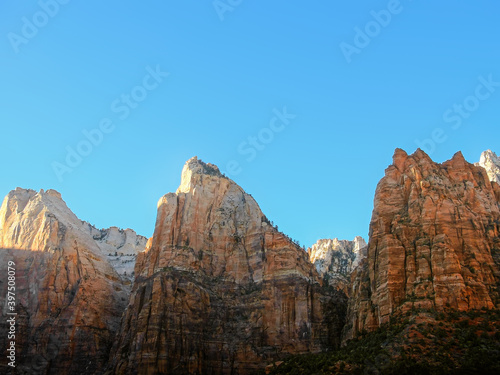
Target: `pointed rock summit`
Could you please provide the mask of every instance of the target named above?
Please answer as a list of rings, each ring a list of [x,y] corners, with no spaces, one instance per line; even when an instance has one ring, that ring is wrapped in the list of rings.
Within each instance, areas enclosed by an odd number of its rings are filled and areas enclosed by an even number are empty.
[[[198,184],[202,183],[202,176],[212,176],[215,178],[225,178],[220,171],[218,167],[214,165],[209,163],[205,163],[197,158],[197,156],[195,156],[186,162],[183,168],[181,178],[181,183],[177,191],[177,194],[181,192],[186,193],[188,192]]]
[[[138,256],[135,271],[136,279],[112,360],[113,371],[118,374],[147,373],[249,373],[263,367],[268,362],[290,353],[314,352],[336,346],[343,323],[331,306],[335,304],[336,293],[328,294],[323,290],[319,276],[303,250],[271,225],[253,198],[234,182],[221,174],[217,167],[192,157],[184,166],[180,186],[176,193],[168,194],[160,198],[154,235],[146,251]]]
[[[393,165],[396,166],[401,172],[404,168],[404,164],[408,158],[408,154],[403,150],[399,148],[397,148],[393,156]]]

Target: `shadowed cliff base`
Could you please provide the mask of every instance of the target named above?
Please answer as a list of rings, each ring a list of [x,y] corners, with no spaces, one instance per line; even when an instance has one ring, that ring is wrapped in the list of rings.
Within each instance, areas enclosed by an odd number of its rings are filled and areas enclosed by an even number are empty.
[[[500,373],[500,311],[483,309],[461,312],[451,309],[440,312],[434,310],[416,309],[392,316],[389,322],[372,332],[362,332],[338,351],[330,353],[312,354],[288,357],[283,364],[268,366],[268,373],[273,375],[326,374],[377,374],[400,375],[480,374],[495,375]]]

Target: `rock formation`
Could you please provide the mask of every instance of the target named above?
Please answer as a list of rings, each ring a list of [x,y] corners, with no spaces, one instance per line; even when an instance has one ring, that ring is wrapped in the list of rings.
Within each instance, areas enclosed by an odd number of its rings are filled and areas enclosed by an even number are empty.
[[[82,222],[84,229],[89,231],[89,233],[93,238],[101,250],[101,253],[105,255],[107,260],[119,275],[125,280],[133,281],[134,275],[134,270],[137,254],[145,249],[147,241],[146,237],[138,235],[131,229],[122,229],[115,227],[111,227],[107,229],[98,229],[86,222]]]
[[[285,353],[315,352],[338,344],[339,332],[343,323],[338,312],[345,300],[338,301],[323,292],[318,275],[304,251],[273,227],[261,211],[256,201],[235,183],[221,174],[216,166],[204,163],[195,157],[189,160],[184,167],[180,186],[176,193],[167,194],[159,200],[155,232],[144,253],[139,254],[136,265],[134,287],[115,348],[111,366],[112,372],[118,374],[186,373],[197,374],[245,374],[263,366]]]
[[[386,169],[385,176],[377,186],[374,209],[370,227],[370,238],[366,258],[354,272],[351,298],[344,338],[348,339],[364,329],[371,330],[388,321],[392,313],[417,308],[443,310],[448,308],[463,311],[474,309],[499,307],[500,253],[500,212],[499,207],[500,189],[496,182],[491,182],[485,170],[466,162],[460,152],[443,164],[434,163],[421,149],[409,157],[403,150],[397,149],[393,158],[393,164]]]
[[[148,241],[131,230],[112,228],[100,230],[78,219],[54,190],[36,192],[17,188],[6,197],[0,209],[0,272],[6,276],[9,260],[16,263],[17,374],[248,374],[290,354],[319,352],[340,346],[342,328],[344,341],[364,330],[374,330],[395,314],[427,309],[433,312],[500,308],[500,213],[499,160],[493,152],[486,150],[477,166],[466,162],[460,152],[443,164],[434,163],[421,149],[410,156],[398,149],[376,191],[368,247],[360,236],[352,241],[320,240],[306,252],[271,224],[252,197],[213,166],[193,157],[185,164],[178,192],[165,195],[158,201],[155,235]],[[6,277],[0,279],[0,303],[3,318],[8,312]],[[0,323],[0,350],[6,353],[8,324],[4,318]],[[5,357],[0,360],[0,373],[8,373]]]
[[[357,236],[353,241],[333,239],[326,239],[320,240],[307,250],[311,261],[320,275],[330,285],[342,291],[348,295],[350,291],[350,282],[351,274],[354,269],[359,263],[364,256],[364,252],[367,245],[363,237]]]
[[[51,190],[38,192],[18,188],[7,195],[0,209],[0,273],[7,276],[8,261],[15,261],[16,277],[16,297],[17,326],[16,339],[17,361],[16,374],[96,374],[102,371],[107,362],[114,337],[119,327],[120,319],[128,300],[130,289],[108,262],[101,246],[107,251],[113,246],[110,234],[114,229],[104,231],[105,236],[94,239],[88,224],[78,219],[68,208],[58,192]],[[0,280],[0,304],[2,308],[2,317],[6,316],[8,306],[6,302],[7,288],[6,277]],[[3,354],[6,350],[7,324],[3,318],[0,324],[0,348]],[[9,371],[2,356],[0,372],[5,373]],[[105,247],[102,241],[105,237],[108,241]],[[120,250],[115,247],[113,253]]]
[[[495,153],[490,150],[486,150],[481,155],[480,162],[475,164],[484,168],[485,168],[491,181],[499,183],[500,179],[500,159]]]

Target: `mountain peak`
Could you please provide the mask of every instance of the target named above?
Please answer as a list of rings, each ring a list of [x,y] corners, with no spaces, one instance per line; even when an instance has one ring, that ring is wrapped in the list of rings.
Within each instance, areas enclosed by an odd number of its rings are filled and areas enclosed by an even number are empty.
[[[18,186],[16,189],[9,192],[7,198],[11,199],[15,199],[19,201],[26,201],[26,202],[35,197],[38,196],[42,199],[48,197],[53,197],[63,202],[62,198],[61,193],[53,189],[46,190],[42,189],[38,192],[32,189],[25,189]]]
[[[212,176],[220,178],[224,178],[226,177],[222,174],[217,166],[209,163],[204,162],[196,156],[194,156],[187,161],[184,166],[182,172],[181,179],[181,183],[177,191],[178,192],[187,193],[195,186],[201,182],[200,176]]]
[[[495,151],[494,153],[491,149],[488,149],[481,154],[480,163],[484,163],[491,162],[498,165],[500,164],[500,158],[496,155]]]
[[[58,198],[62,200],[62,198],[61,193],[53,189],[48,189],[45,193],[45,194],[53,197]]]
[[[417,148],[417,149],[411,156],[415,159],[421,161],[425,160],[425,161],[433,163],[432,159],[430,157],[426,152],[419,148]]]
[[[469,164],[465,159],[461,151],[457,151],[450,160],[449,160],[442,164],[448,166],[453,166],[454,169],[458,170],[462,170],[468,166]]]
[[[185,163],[184,169],[188,169],[195,173],[201,174],[218,175],[222,176],[222,175],[219,169],[216,165],[204,162],[196,156],[195,156],[191,158]]]
[[[393,157],[393,164],[398,170],[403,171],[405,162],[408,158],[408,154],[404,150],[400,148],[396,148]]]
[[[466,161],[464,157],[462,152],[460,151],[457,152],[453,155],[452,160],[463,162],[467,162]]]
[[[496,158],[497,158],[497,156],[495,152],[494,152],[490,149],[487,150],[482,153],[482,155],[486,155],[491,157],[492,156]]]
[[[3,201],[2,208],[0,208],[0,215],[6,216],[8,212],[21,212],[29,205],[38,206],[40,210],[44,207],[53,213],[57,213],[61,211],[66,212],[70,210],[66,208],[66,204],[62,199],[61,194],[55,190],[51,189],[45,191],[42,189],[38,192],[32,189],[26,189],[18,187],[16,189],[9,192]]]

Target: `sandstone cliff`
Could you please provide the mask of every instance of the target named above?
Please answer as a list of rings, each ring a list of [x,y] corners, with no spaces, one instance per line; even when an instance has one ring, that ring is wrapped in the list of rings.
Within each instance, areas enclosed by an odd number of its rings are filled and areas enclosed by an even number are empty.
[[[454,309],[462,311],[474,309],[499,307],[500,223],[500,212],[499,208],[500,188],[495,182],[491,182],[485,170],[466,162],[461,153],[457,153],[452,159],[442,164],[435,163],[420,149],[410,156],[398,148],[394,154],[393,163],[386,171],[385,176],[377,186],[367,256],[353,274],[352,298],[349,303],[348,320],[344,336],[347,340],[363,329],[372,330],[388,320],[392,313],[417,308],[437,310]]]
[[[357,236],[353,241],[333,239],[325,239],[317,241],[312,247],[307,250],[311,261],[322,278],[330,285],[342,291],[348,295],[350,292],[350,282],[351,274],[365,255],[367,245],[363,237]]]
[[[320,240],[306,252],[272,226],[253,198],[235,183],[220,173],[217,167],[192,158],[185,164],[178,192],[165,195],[158,203],[157,220],[153,237],[148,241],[131,230],[112,228],[100,230],[78,219],[68,208],[58,192],[17,189],[6,197],[0,209],[0,272],[6,276],[8,260],[16,263],[17,374],[152,374],[243,374],[250,373],[290,353],[313,353],[339,347],[342,327],[345,341],[363,330],[373,330],[401,311],[413,315],[412,325],[427,324],[444,310],[448,312],[500,308],[500,188],[498,184],[498,158],[490,151],[484,152],[478,166],[467,163],[460,152],[443,164],[434,163],[421,149],[409,156],[398,148],[391,165],[377,187],[368,246],[360,236],[353,241]],[[0,303],[3,318],[7,312],[7,282],[3,277],[0,281]],[[4,319],[0,324],[0,350],[6,351],[7,324]],[[0,362],[0,373],[8,373],[4,357]],[[415,315],[419,308],[426,310],[430,316]],[[348,311],[346,294],[350,296]]]
[[[221,174],[216,166],[204,163],[195,157],[189,160],[184,167],[180,186],[176,192],[165,195],[159,200],[155,232],[144,253],[139,254],[136,265],[134,287],[115,348],[111,364],[112,372],[117,374],[188,373],[196,374],[247,373],[263,366],[284,353],[314,352],[337,345],[342,324],[342,296],[332,291],[331,296],[323,293],[318,275],[304,251],[271,226],[256,202],[235,183]]]
[[[114,336],[119,327],[120,319],[127,303],[130,289],[109,263],[101,247],[100,239],[95,240],[87,223],[81,221],[69,210],[59,193],[53,190],[37,192],[18,188],[7,195],[0,209],[0,274],[7,275],[7,263],[14,260],[16,269],[17,355],[16,374],[96,374],[102,371],[108,359]],[[7,307],[5,299],[7,292],[6,277],[0,280],[0,304],[3,310],[1,315],[6,317]],[[7,326],[4,319],[0,323],[0,348],[3,353],[6,348]],[[2,356],[0,372],[7,373],[10,369],[6,367]],[[114,245],[108,243],[107,251]],[[115,247],[113,253],[120,250]]]

